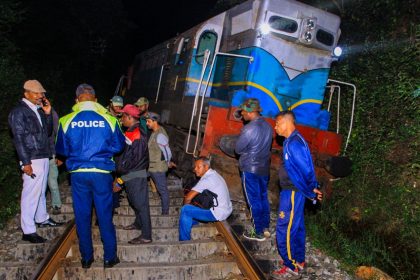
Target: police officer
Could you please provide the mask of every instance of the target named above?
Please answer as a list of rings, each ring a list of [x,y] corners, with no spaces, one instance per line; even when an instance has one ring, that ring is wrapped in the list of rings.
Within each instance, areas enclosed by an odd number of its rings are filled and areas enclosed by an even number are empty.
[[[82,258],[81,262],[83,268],[89,268],[93,261],[93,249],[91,233],[91,215],[93,202],[95,207],[104,250],[104,267],[111,267],[120,262],[117,256],[116,232],[112,220],[112,177],[111,172],[115,170],[115,164],[112,159],[113,155],[121,151],[125,144],[125,140],[116,118],[107,113],[107,109],[97,103],[93,87],[87,84],[80,84],[76,90],[76,103],[73,107],[73,112],[61,118],[59,122],[59,127],[56,144],[56,153],[67,158],[66,165],[71,174],[73,204],[77,231],[79,239],[79,247]]]

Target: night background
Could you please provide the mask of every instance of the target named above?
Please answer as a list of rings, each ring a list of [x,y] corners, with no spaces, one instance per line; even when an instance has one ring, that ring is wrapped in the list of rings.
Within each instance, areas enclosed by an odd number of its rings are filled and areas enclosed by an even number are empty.
[[[348,151],[353,163],[353,174],[336,184],[332,198],[323,204],[317,214],[308,216],[306,221],[308,234],[316,245],[338,259],[347,270],[352,271],[359,265],[373,265],[385,271],[396,279],[419,279],[420,275],[420,142],[420,82],[419,78],[420,60],[420,41],[419,1],[411,0],[361,0],[345,1],[308,0],[301,1],[337,14],[342,18],[340,45],[344,47],[344,56],[332,66],[331,77],[357,84],[358,95],[354,128]],[[22,85],[26,79],[38,79],[47,90],[47,94],[60,116],[69,113],[75,97],[75,90],[78,84],[87,82],[95,88],[100,103],[106,105],[113,94],[121,75],[126,73],[136,54],[180,33],[242,1],[227,0],[173,1],[95,0],[33,1],[1,0],[0,5],[0,93],[2,100],[0,107],[0,143],[2,150],[0,157],[0,227],[19,211],[19,199],[21,184],[16,156],[9,133],[7,117],[10,110],[22,96]]]

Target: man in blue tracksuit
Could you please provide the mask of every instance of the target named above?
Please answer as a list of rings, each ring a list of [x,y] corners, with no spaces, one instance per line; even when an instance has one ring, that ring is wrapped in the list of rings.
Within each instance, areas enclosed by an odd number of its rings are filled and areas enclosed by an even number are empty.
[[[91,230],[92,201],[95,207],[104,250],[104,267],[111,267],[119,262],[117,255],[116,234],[112,219],[113,204],[112,179],[111,172],[115,170],[115,164],[112,157],[123,149],[125,142],[125,138],[119,126],[117,119],[109,114],[105,108],[96,102],[95,91],[89,84],[80,84],[76,91],[76,104],[73,108],[73,112],[60,119],[56,143],[56,153],[67,158],[66,163],[67,168],[71,173],[71,178],[73,205],[76,222],[76,227],[79,239],[79,247],[82,258],[82,268],[89,268],[93,261],[93,250]]]
[[[254,98],[249,98],[241,105],[239,110],[243,119],[247,123],[242,129],[235,146],[235,152],[240,155],[239,160],[239,165],[244,192],[251,214],[253,227],[243,233],[244,237],[251,240],[264,241],[266,237],[269,237],[270,209],[267,192],[268,186],[270,168],[271,148],[273,133],[271,125],[263,119],[260,113],[262,111],[258,99]]]
[[[286,138],[283,144],[283,154],[284,170],[282,166],[279,173],[280,183],[282,188],[280,195],[278,220],[276,230],[277,245],[280,256],[283,260],[283,266],[277,270],[272,272],[271,276],[276,279],[290,279],[299,277],[299,270],[303,269],[305,261],[305,239],[304,210],[305,198],[322,200],[322,192],[317,189],[318,184],[316,178],[315,172],[309,148],[302,136],[295,128],[295,117],[292,111],[283,111],[277,116],[276,121],[275,130],[277,134]]]

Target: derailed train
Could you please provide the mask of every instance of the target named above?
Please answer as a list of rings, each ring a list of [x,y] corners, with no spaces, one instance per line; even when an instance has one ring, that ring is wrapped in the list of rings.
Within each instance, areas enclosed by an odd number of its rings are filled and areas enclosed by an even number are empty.
[[[126,97],[131,98],[145,96],[150,100],[152,110],[161,114],[161,121],[168,128],[179,171],[190,169],[188,157],[209,154],[225,157],[223,151],[231,154],[232,142],[230,136],[239,134],[244,123],[233,113],[245,99],[253,97],[260,99],[263,115],[274,127],[274,118],[281,110],[292,109],[297,118],[298,128],[309,144],[316,164],[319,179],[328,185],[331,178],[345,176],[349,171],[349,160],[340,156],[343,139],[338,130],[333,132],[328,130],[332,112],[331,105],[334,90],[349,84],[354,90],[346,146],[351,132],[352,116],[354,109],[355,88],[352,84],[329,80],[330,65],[336,58],[333,54],[340,35],[340,20],[338,16],[293,0],[249,0],[226,11],[156,46],[138,54],[128,74]],[[282,148],[278,141],[273,141],[273,152]],[[273,164],[279,164],[278,157],[273,157]],[[335,109],[335,114],[340,113],[339,109]],[[334,116],[338,123],[340,117]]]

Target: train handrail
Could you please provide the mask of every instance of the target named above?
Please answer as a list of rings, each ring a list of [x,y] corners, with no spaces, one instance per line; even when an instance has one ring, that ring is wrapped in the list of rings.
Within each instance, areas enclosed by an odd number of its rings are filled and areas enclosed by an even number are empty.
[[[164,67],[165,69],[166,64],[163,64],[161,67],[159,79],[158,84],[156,95],[155,101],[155,105],[158,101],[159,93],[160,93],[160,89],[163,73]]]
[[[345,155],[348,145],[350,137],[352,130],[353,123],[354,119],[354,114],[356,97],[356,93],[357,89],[355,85],[351,83],[341,81],[332,79],[328,79],[328,83],[330,82],[344,85],[349,86],[351,86],[353,89],[353,97],[351,115],[350,124],[348,133],[344,150],[343,151],[343,155]]]
[[[249,62],[252,63],[254,59],[254,57],[252,56],[242,55],[227,53],[220,52],[216,52],[212,61],[209,72],[206,82],[204,91],[202,95],[199,114],[198,116],[201,116],[204,103],[205,96],[209,85],[214,66],[216,60],[218,55],[228,56],[240,58],[245,58],[249,59]],[[197,123],[197,131],[196,135],[197,135],[193,151],[193,155],[194,154],[196,153],[198,144],[201,126],[201,117],[199,117]],[[202,83],[202,80],[199,81]],[[202,76],[203,80],[204,76]]]
[[[194,117],[196,116],[197,110],[197,106],[199,95],[204,77],[208,62],[210,56],[210,52],[207,48],[204,52],[204,56],[203,67],[201,72],[200,81],[198,85],[194,100],[193,110],[192,111],[190,123],[189,132],[188,131],[187,141],[185,149],[186,154],[190,154],[194,156],[195,154],[195,150],[192,151],[194,152],[189,152],[189,144],[190,142],[192,129]],[[195,56],[201,55],[203,54],[198,54]],[[198,137],[198,134],[196,134],[196,137]]]
[[[250,280],[262,280],[266,279],[264,274],[245,248],[239,238],[226,221],[220,221],[215,223],[217,229],[224,237],[227,245],[229,249],[237,258],[237,263],[239,268],[246,278]]]
[[[341,86],[331,85],[331,86],[327,86],[327,88],[329,87],[330,89],[330,94],[327,111],[330,112],[331,106],[332,101],[334,93],[336,88],[338,88],[337,106],[337,110],[336,123],[337,123],[336,132],[338,134],[340,130],[340,109],[341,91]]]
[[[41,261],[32,277],[33,280],[51,280],[54,276],[59,267],[60,261],[61,259],[65,258],[68,252],[75,241],[77,237],[76,230],[75,221],[74,219],[69,222],[64,233],[61,237],[49,252],[46,258]]]
[[[117,84],[117,86],[114,92],[114,96],[119,96],[117,95],[123,96],[123,94],[120,94],[122,91],[124,79],[128,78],[126,77],[128,76],[122,75],[119,80]]]

